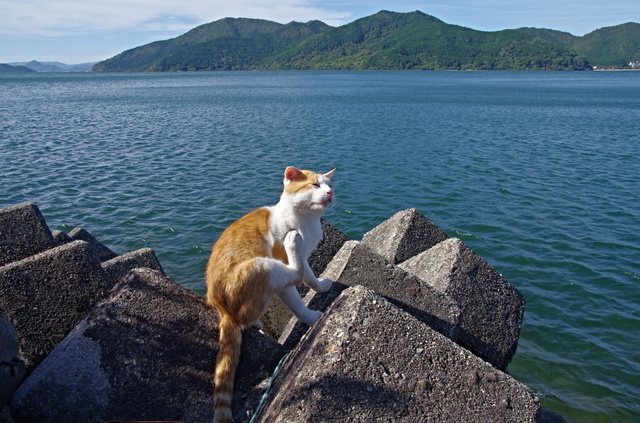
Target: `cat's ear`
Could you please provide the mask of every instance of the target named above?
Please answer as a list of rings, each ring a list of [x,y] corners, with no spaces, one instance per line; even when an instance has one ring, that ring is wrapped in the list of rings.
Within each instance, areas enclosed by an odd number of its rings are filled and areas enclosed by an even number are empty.
[[[324,174],[323,176],[328,179],[331,179],[336,171],[336,168],[335,168],[330,171]]]
[[[299,178],[304,175],[301,171],[294,167],[291,166],[286,168],[284,173],[285,183],[287,183],[295,180]]]

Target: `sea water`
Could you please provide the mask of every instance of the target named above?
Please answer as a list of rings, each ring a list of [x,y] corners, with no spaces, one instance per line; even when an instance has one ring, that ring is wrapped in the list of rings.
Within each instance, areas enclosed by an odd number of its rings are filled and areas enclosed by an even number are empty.
[[[278,202],[285,166],[292,165],[324,172],[336,167],[337,202],[325,217],[351,238],[360,240],[363,234],[399,210],[415,207],[452,237],[459,237],[525,295],[527,303],[518,350],[508,372],[540,394],[544,406],[576,422],[633,422],[640,412],[640,72],[351,72],[268,72],[104,74],[37,74],[0,76],[0,208],[28,201],[37,203],[52,229],[83,227],[118,254],[149,246],[155,251],[169,277],[202,294],[204,268],[211,245],[225,227],[250,209]]]

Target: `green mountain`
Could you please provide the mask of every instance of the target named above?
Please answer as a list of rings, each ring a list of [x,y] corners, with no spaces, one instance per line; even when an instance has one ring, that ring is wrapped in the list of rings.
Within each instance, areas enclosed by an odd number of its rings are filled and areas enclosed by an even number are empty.
[[[591,64],[598,67],[610,67],[621,68],[628,67],[629,63],[640,61],[640,24],[636,23],[626,23],[618,26],[601,28],[577,39],[572,48],[579,54],[589,58]]]
[[[589,63],[597,68],[608,67],[623,68],[628,67],[629,63],[640,61],[640,23],[626,23],[617,26],[598,29],[582,37],[577,37],[567,33],[545,29],[525,28],[520,29],[530,35],[548,40],[559,44],[581,56],[588,58]]]
[[[398,69],[475,70],[486,69],[499,70],[516,69],[523,70],[546,69],[588,69],[588,63],[556,44],[516,30],[508,30],[496,32],[483,32],[463,27],[447,24],[432,16],[419,12],[403,14],[384,11],[341,27],[332,29],[305,40],[293,48],[271,57],[265,63],[268,68],[279,69]]]
[[[577,37],[569,33],[549,29],[533,28],[519,28],[519,30],[528,34],[534,37],[538,37],[551,42],[556,43],[566,48],[570,49],[574,44],[579,37]]]
[[[240,18],[227,18],[200,26],[176,38],[152,43],[126,51],[112,58],[94,65],[93,71],[117,72],[122,71],[174,71],[263,69],[262,61],[268,57],[293,46],[305,39],[331,28],[322,22],[316,21],[305,23],[292,22],[286,25],[264,20]]]
[[[339,27],[332,27],[318,21],[304,23],[292,22],[286,25],[264,20],[227,18],[200,26],[176,38],[152,43],[126,51],[112,58],[94,65],[92,70],[97,72],[162,71],[305,69],[416,69],[455,70],[590,70],[591,55],[599,60],[601,51],[612,51],[612,57],[617,57],[619,63],[631,61],[638,50],[637,24],[627,24],[611,28],[604,28],[582,37],[557,31],[531,28],[486,32],[449,24],[422,12],[400,13],[383,11]]]

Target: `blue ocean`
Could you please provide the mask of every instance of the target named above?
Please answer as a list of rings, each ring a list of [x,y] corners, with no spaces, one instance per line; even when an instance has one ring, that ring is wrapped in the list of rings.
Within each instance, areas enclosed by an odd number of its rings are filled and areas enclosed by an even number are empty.
[[[195,291],[204,292],[204,268],[210,247],[226,226],[253,208],[276,203],[281,191],[283,170],[289,165],[325,172],[335,167],[337,202],[324,217],[355,240],[399,210],[415,207],[452,237],[459,237],[525,295],[527,303],[519,346],[508,372],[541,395],[543,406],[575,422],[636,422],[640,411],[640,72],[259,72],[0,75],[0,208],[28,201],[37,203],[52,229],[83,227],[118,254],[150,246],[171,278]]]

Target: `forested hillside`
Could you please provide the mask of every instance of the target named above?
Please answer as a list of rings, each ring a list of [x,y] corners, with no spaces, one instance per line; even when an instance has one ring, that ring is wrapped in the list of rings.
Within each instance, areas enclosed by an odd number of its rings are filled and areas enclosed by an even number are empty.
[[[485,32],[445,23],[434,17],[421,12],[403,13],[382,11],[376,14],[339,27],[332,27],[318,21],[283,24],[259,19],[227,18],[200,26],[174,39],[156,42],[126,51],[94,66],[93,71],[113,72],[126,71],[273,70],[405,69],[410,70],[589,70],[593,65],[622,67],[632,60],[639,60],[640,25],[632,23],[599,30],[581,37],[558,31],[530,28]]]

